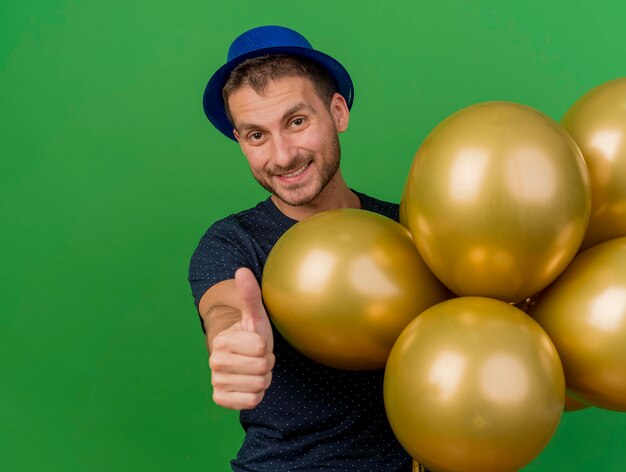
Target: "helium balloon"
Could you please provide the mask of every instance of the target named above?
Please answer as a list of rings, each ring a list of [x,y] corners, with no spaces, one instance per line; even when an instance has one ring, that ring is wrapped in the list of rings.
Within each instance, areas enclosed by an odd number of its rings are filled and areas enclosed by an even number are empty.
[[[384,379],[384,402],[390,424],[398,440],[412,457],[433,471],[494,472],[517,471],[529,463],[544,449],[558,426],[564,408],[565,384],[562,367],[554,345],[536,322],[520,310],[501,301],[480,297],[461,297],[440,303],[423,312],[405,328],[394,345],[388,359]]]
[[[589,175],[578,147],[562,126],[538,111],[526,106],[504,102],[489,102],[468,107],[447,118],[432,131],[417,152],[410,172],[405,205],[409,227],[422,258],[441,282],[458,295],[486,296],[509,302],[519,302],[539,292],[558,276],[576,254],[587,227],[591,204]]]
[[[408,228],[408,217],[406,211],[406,204],[404,199],[403,198],[400,202],[399,207],[399,223]]]
[[[563,117],[563,124],[580,147],[591,177],[592,207],[589,226],[582,245],[582,250],[598,243],[626,235],[626,77],[608,82],[593,89],[577,101]]]
[[[409,222],[408,217],[406,213],[406,199],[405,201],[403,197],[400,201],[399,215],[400,223],[403,226],[408,229],[409,225]]]
[[[406,198],[408,182],[405,185],[399,205],[399,223],[408,229],[409,228],[408,223],[408,216],[406,210]]]
[[[574,398],[570,395],[566,394],[565,400],[564,411],[569,412],[578,411],[584,409],[589,408],[589,405],[578,400]]]
[[[563,362],[567,387],[576,398],[596,407],[618,411],[626,411],[626,236],[599,244],[579,254],[559,278],[540,295],[529,312],[551,337]]]
[[[589,408],[589,405],[580,401],[572,396],[570,392],[566,392],[564,410],[565,412],[569,412],[578,411],[584,409]],[[517,308],[525,312],[525,313],[529,313],[534,304],[541,292],[540,293],[521,302],[521,303],[514,305]]]
[[[352,209],[340,209],[320,213],[298,222],[279,239],[268,256],[262,278],[262,293],[269,314],[279,332],[298,350],[315,361],[333,367],[354,370],[383,368],[393,343],[404,327],[423,310],[451,296],[442,284],[435,278],[422,261],[412,241],[409,231],[391,219],[368,211]]]

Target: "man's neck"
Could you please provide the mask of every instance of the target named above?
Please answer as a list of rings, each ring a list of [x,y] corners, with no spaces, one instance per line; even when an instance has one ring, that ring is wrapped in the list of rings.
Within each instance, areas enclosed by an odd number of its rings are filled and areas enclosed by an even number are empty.
[[[349,189],[339,170],[334,178],[330,181],[317,198],[308,204],[300,206],[291,206],[274,195],[271,196],[272,200],[276,206],[282,213],[291,218],[299,221],[320,212],[330,210],[344,208],[361,208],[360,198]]]

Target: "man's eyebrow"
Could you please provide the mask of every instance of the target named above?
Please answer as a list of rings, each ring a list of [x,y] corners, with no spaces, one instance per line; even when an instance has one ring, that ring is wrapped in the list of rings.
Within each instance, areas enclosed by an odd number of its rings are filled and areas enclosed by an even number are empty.
[[[236,130],[241,133],[242,132],[252,129],[257,129],[261,128],[259,126],[252,123],[249,123],[244,122],[236,124]]]
[[[292,115],[297,113],[305,109],[310,111],[314,111],[313,110],[307,103],[303,102],[300,102],[295,105],[286,111],[283,116],[283,121],[287,119]]]
[[[299,102],[286,111],[283,115],[282,120],[284,121],[294,114],[306,109],[306,110],[313,111],[313,109],[307,103],[303,102]],[[244,132],[253,129],[261,129],[262,126],[247,122],[242,122],[237,124],[236,128],[239,133]]]

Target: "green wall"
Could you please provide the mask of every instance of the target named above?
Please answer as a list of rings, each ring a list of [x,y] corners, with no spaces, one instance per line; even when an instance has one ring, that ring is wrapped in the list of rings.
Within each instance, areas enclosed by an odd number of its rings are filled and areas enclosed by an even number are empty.
[[[207,78],[223,62],[229,42],[244,29],[263,24],[285,24],[303,32],[316,47],[339,58],[352,74],[357,89],[350,130],[343,138],[344,173],[351,186],[380,197],[397,201],[414,152],[429,131],[452,111],[485,100],[511,100],[533,106],[558,119],[582,93],[610,79],[626,75],[626,2],[616,0],[579,3],[567,1],[424,1],[218,2],[185,0],[31,1],[5,0],[0,10],[1,241],[0,376],[0,471],[223,471],[242,438],[235,413],[212,405],[206,350],[186,280],[189,257],[207,226],[217,218],[251,205],[266,196],[251,177],[238,147],[215,131],[202,114],[201,97]],[[626,415],[590,409],[565,415],[554,439],[526,471],[584,470],[621,471],[626,465]]]

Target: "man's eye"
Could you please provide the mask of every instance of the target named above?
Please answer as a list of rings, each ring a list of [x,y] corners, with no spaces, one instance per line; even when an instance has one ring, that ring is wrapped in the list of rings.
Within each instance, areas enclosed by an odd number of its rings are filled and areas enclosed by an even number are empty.
[[[260,132],[255,132],[250,134],[250,139],[253,140],[260,140],[263,136],[264,135]]]
[[[303,118],[299,117],[301,118],[296,118],[292,120],[291,124],[297,127],[300,126],[304,123],[304,118]]]

